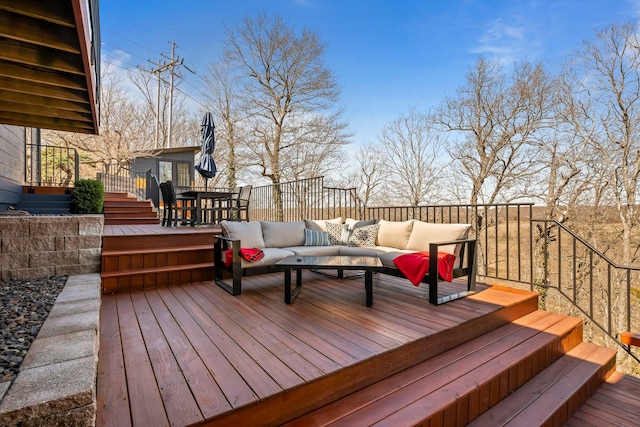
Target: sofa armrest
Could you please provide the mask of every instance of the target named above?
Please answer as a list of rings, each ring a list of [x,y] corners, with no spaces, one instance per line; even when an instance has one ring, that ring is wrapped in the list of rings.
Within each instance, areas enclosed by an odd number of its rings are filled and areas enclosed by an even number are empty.
[[[237,239],[233,239],[223,236],[217,236],[214,242],[214,268],[215,282],[225,290],[233,295],[239,295],[241,292],[241,281],[242,273],[240,251],[241,245],[241,241]],[[230,269],[232,274],[232,285],[230,285],[223,280],[223,270],[225,266],[225,250],[223,250],[223,243],[232,250],[232,264]]]
[[[428,281],[429,287],[429,299],[430,303],[437,305],[474,293],[476,288],[476,249],[477,239],[458,239],[458,240],[438,242],[433,242],[429,244],[429,277]],[[453,244],[462,244],[461,252],[461,262],[460,266],[461,274],[456,276],[467,275],[467,291],[441,297],[438,297],[438,247]],[[465,267],[464,259],[465,245],[469,245],[467,253],[468,257]]]

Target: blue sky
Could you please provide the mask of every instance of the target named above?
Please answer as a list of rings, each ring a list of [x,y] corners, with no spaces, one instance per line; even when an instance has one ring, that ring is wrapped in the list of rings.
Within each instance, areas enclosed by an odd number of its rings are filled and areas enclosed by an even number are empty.
[[[447,95],[454,94],[456,89],[465,83],[465,75],[480,56],[499,60],[508,67],[519,60],[542,60],[554,67],[581,45],[584,39],[594,39],[596,30],[611,25],[637,21],[640,16],[640,0],[276,0],[193,0],[144,2],[137,0],[104,0],[100,3],[103,62],[118,62],[125,69],[140,65],[150,68],[147,60],[157,61],[170,52],[170,41],[176,41],[177,52],[197,75],[191,76],[185,70],[186,80],[179,88],[192,97],[198,100],[198,75],[203,74],[207,64],[218,58],[223,48],[224,26],[235,27],[245,15],[254,15],[258,12],[278,13],[290,26],[314,30],[326,44],[326,64],[335,73],[342,92],[340,102],[355,143],[374,142],[382,127],[413,107],[423,111],[434,107]]]

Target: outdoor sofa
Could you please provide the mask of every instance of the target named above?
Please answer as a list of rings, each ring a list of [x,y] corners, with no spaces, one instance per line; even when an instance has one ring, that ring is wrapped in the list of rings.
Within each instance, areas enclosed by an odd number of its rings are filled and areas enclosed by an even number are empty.
[[[278,271],[277,262],[288,256],[338,256],[377,256],[382,264],[381,273],[402,277],[403,273],[397,268],[394,259],[403,254],[419,252],[430,254],[429,269],[421,281],[429,285],[429,301],[437,305],[475,292],[476,268],[476,240],[467,238],[471,227],[469,224],[455,224],[433,223],[411,220],[399,222],[379,220],[358,221],[348,218],[343,225],[342,217],[331,220],[304,220],[292,222],[255,221],[249,222],[221,222],[223,235],[216,239],[214,247],[216,284],[235,296],[241,293],[242,276],[250,274]],[[467,290],[455,294],[438,298],[438,272],[437,259],[439,251],[455,255],[453,266],[453,277],[467,277]],[[259,248],[264,255],[261,259],[252,262],[240,256],[242,248]],[[230,248],[230,265],[225,268],[225,258]],[[223,278],[225,269],[230,272],[231,278]]]

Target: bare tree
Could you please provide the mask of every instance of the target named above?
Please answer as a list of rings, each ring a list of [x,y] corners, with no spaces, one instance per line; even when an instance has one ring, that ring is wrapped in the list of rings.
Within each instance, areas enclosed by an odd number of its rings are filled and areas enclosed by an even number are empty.
[[[621,245],[623,249],[622,262],[628,266],[632,261],[631,238],[640,218],[637,204],[640,179],[640,42],[636,26],[628,24],[620,26],[613,26],[598,32],[595,42],[586,41],[578,53],[576,65],[581,71],[581,91],[576,91],[576,100],[584,114],[576,117],[572,122],[578,132],[585,136],[597,153],[599,162],[610,178],[608,188],[613,197],[622,226]]]
[[[238,94],[240,91],[238,77],[232,74],[229,68],[229,63],[223,59],[208,66],[204,81],[207,89],[204,95],[208,106],[220,120],[216,126],[216,149],[214,153],[217,165],[226,177],[227,188],[235,188],[238,184],[238,173],[242,166],[242,146],[241,141],[245,139],[243,135],[243,121],[246,117],[239,102]]]
[[[356,155],[356,160],[358,164],[358,171],[354,181],[358,183],[361,204],[365,207],[373,204],[382,202],[378,196],[384,192],[384,187],[387,182],[388,168],[383,157],[380,146],[370,143],[361,146]]]
[[[386,125],[382,130],[379,138],[382,152],[389,176],[398,188],[403,190],[399,192],[395,191],[395,199],[401,203],[407,203],[412,206],[417,206],[428,201],[432,202],[439,198],[439,179],[444,161],[447,156],[442,147],[439,134],[431,128],[431,121],[427,113],[417,113],[415,108],[411,108],[408,114],[400,116]]]
[[[236,29],[227,29],[225,58],[241,80],[242,89],[236,94],[243,105],[248,117],[247,124],[248,133],[246,142],[251,149],[255,160],[254,165],[259,168],[261,175],[278,185],[293,172],[299,176],[303,175],[313,163],[328,165],[340,153],[342,146],[348,142],[344,131],[346,124],[341,121],[341,111],[335,111],[334,105],[338,98],[339,90],[333,74],[324,64],[325,47],[314,32],[304,29],[300,33],[287,26],[279,15],[272,18],[262,14],[254,18],[246,17]],[[277,211],[281,216],[282,202],[279,187],[275,185],[274,199]],[[309,162],[309,156],[314,156],[315,162]]]
[[[122,85],[122,76],[117,74],[114,69],[107,64],[103,67],[101,91],[101,122],[99,135],[90,135],[47,130],[43,131],[43,139],[52,144],[78,148],[80,152],[83,162],[95,165],[100,164],[104,165],[113,163],[122,164],[128,164],[133,157],[133,153],[142,141],[136,110],[136,105],[128,96]]]
[[[485,203],[491,204],[499,200],[506,201],[522,196],[518,191],[518,186],[538,172],[540,166],[530,143],[541,137],[540,131],[546,127],[553,101],[553,81],[540,64],[523,63],[515,66],[512,76],[507,76],[497,62],[491,62],[481,58],[467,76],[467,83],[458,89],[455,97],[446,97],[436,115],[436,122],[441,130],[454,133],[457,138],[450,145],[449,152],[453,160],[453,165],[461,176],[470,180],[469,200],[471,204]]]

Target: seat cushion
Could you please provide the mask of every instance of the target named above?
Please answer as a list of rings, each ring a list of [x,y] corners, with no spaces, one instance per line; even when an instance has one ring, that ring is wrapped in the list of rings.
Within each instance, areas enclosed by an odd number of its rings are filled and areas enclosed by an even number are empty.
[[[235,240],[240,240],[241,247],[246,248],[265,248],[265,242],[263,238],[261,223],[259,222],[246,222],[226,221],[222,221],[221,224],[222,229],[225,236]]]
[[[281,248],[291,246],[297,246],[304,245],[305,239],[304,228],[305,230],[305,221],[286,222],[266,221],[261,221],[262,231],[264,239],[265,247],[270,248]]]
[[[289,256],[293,256],[296,254],[292,251],[279,248],[264,248],[263,251],[265,256],[260,260],[256,262],[250,262],[246,260],[242,259],[241,264],[241,268],[253,268],[263,266],[269,266],[273,265],[277,262]]]
[[[379,227],[376,243],[379,246],[384,246],[393,247],[399,249],[406,249],[412,230],[413,222],[412,220],[400,222],[396,222],[383,220],[378,221]]]
[[[369,247],[347,246],[339,246],[340,250],[339,255],[344,256],[376,256],[383,252],[375,247]]]
[[[415,251],[405,250],[401,250],[396,249],[385,252],[377,254],[379,258],[384,267],[388,267],[398,269],[393,261],[398,256],[409,253],[413,253]]]
[[[296,256],[297,255],[304,256],[336,256],[340,254],[340,250],[343,246],[335,245],[330,245],[328,246],[298,246],[288,247],[284,249],[294,252]]]

